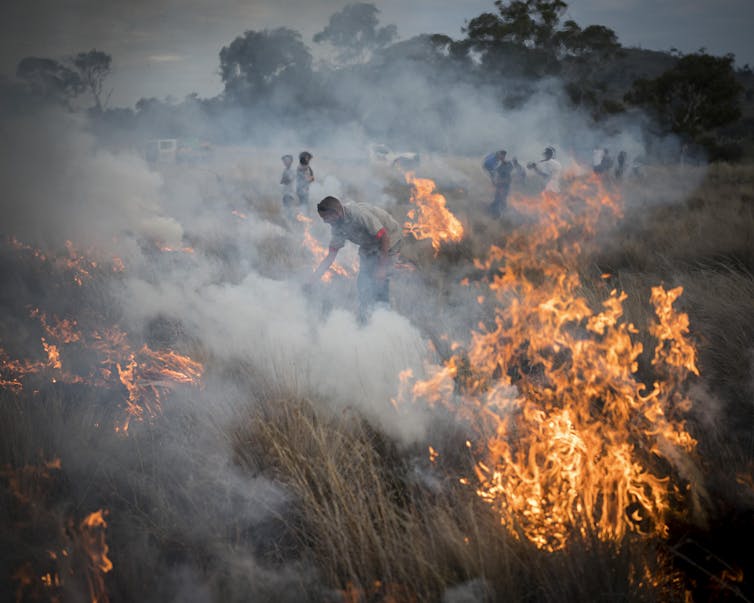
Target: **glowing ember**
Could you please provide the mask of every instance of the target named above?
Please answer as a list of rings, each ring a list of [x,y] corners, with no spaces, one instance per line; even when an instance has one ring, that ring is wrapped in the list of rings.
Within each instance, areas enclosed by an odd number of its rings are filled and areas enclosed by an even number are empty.
[[[77,524],[72,517],[62,517],[53,499],[59,474],[53,472],[62,469],[59,458],[36,465],[26,465],[18,469],[7,466],[0,468],[0,477],[7,479],[10,490],[14,496],[11,515],[20,518],[19,529],[33,528],[32,540],[45,538],[42,544],[43,555],[38,554],[33,560],[25,560],[13,571],[11,578],[16,584],[15,593],[17,601],[58,601],[67,600],[65,594],[88,590],[90,603],[104,603],[109,601],[104,582],[104,574],[112,570],[113,565],[108,556],[109,549],[105,537],[107,511],[101,509],[90,514]],[[35,547],[23,547],[32,555]]]
[[[93,277],[93,271],[99,268],[99,263],[86,256],[95,253],[90,249],[85,256],[77,251],[73,243],[69,240],[65,242],[67,257],[57,255],[53,257],[11,236],[4,241],[15,250],[29,254],[39,262],[48,263],[52,266],[70,274],[73,281],[76,285],[81,286]],[[111,261],[111,268],[113,272],[122,272],[125,268],[122,260],[115,256]]]
[[[79,529],[82,545],[90,560],[90,573],[89,578],[91,601],[103,601],[103,595],[106,597],[102,574],[109,572],[114,567],[107,555],[109,549],[105,539],[105,530],[107,524],[103,516],[103,509],[92,513],[82,520]]]
[[[127,417],[117,430],[127,431],[131,419],[142,420],[146,417],[152,418],[160,413],[161,391],[175,383],[196,383],[200,378],[204,369],[201,364],[174,352],[157,352],[144,345],[137,354],[131,353],[124,364],[116,363],[119,379],[129,394],[126,403]]]
[[[194,249],[190,247],[184,247],[178,248],[167,246],[159,246],[160,251],[167,253],[174,252],[179,252],[189,254],[194,254]]]
[[[100,387],[111,387],[118,383],[125,387],[127,395],[125,402],[127,417],[117,426],[116,431],[127,431],[131,419],[141,420],[157,416],[161,409],[161,397],[164,391],[178,384],[198,384],[203,373],[203,365],[172,350],[156,351],[144,345],[137,351],[132,350],[126,333],[115,327],[93,332],[87,335],[79,331],[76,320],[51,318],[36,308],[30,316],[39,320],[46,334],[41,340],[41,345],[47,357],[47,361],[17,360],[11,359],[5,351],[0,348],[0,387],[18,392],[23,389],[25,380],[32,375],[43,374],[52,382],[69,383],[79,383]],[[77,374],[64,368],[65,351],[72,348],[74,353],[83,349],[98,354],[98,361],[92,364],[88,374]]]
[[[417,240],[430,239],[436,256],[444,242],[459,242],[463,236],[463,227],[460,221],[447,209],[445,197],[436,191],[434,182],[430,179],[418,178],[409,172],[405,176],[407,182],[412,186],[411,203],[415,204],[416,208],[409,211],[407,215],[409,220],[404,225],[405,231],[414,236]]]
[[[667,514],[678,498],[695,495],[683,481],[693,469],[690,457],[696,445],[681,416],[691,405],[684,392],[689,375],[697,374],[694,346],[687,340],[688,318],[671,307],[682,291],[654,287],[651,299],[659,320],[648,328],[657,342],[650,375],[638,376],[642,344],[634,340],[638,328],[624,320],[622,306],[627,294],[612,290],[599,308],[592,308],[583,295],[576,264],[586,234],[594,233],[606,215],[620,215],[619,205],[592,179],[558,197],[551,195],[517,201],[518,209],[538,217],[538,223],[509,234],[504,247],[491,247],[487,260],[474,262],[482,274],[495,274],[485,283],[485,298],[496,303],[492,318],[473,332],[467,349],[410,387],[410,396],[452,408],[476,428],[480,439],[471,446],[477,456],[475,492],[498,512],[503,525],[546,550],[560,550],[576,534],[618,541],[629,531],[663,537],[667,531]],[[656,466],[658,457],[677,470],[675,476]]]

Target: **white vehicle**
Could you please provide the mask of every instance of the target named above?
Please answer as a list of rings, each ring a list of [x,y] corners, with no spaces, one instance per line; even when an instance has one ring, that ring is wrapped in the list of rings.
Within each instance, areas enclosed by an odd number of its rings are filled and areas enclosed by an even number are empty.
[[[415,169],[420,164],[420,155],[416,152],[398,152],[394,151],[385,144],[372,144],[369,148],[370,161],[375,164],[399,168],[405,170]]]
[[[147,161],[151,163],[175,163],[177,155],[178,143],[177,139],[152,139],[147,142],[145,153]]]

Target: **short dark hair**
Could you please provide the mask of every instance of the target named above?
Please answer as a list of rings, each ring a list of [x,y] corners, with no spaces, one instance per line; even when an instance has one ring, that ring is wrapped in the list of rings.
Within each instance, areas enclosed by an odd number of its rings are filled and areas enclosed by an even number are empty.
[[[339,210],[342,206],[341,202],[335,197],[331,196],[327,196],[318,203],[317,208],[318,213],[325,213]]]

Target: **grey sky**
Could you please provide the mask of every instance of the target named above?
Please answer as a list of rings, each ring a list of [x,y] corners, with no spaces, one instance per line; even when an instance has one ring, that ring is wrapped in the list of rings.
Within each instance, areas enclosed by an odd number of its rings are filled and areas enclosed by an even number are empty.
[[[330,16],[347,4],[350,0],[133,0],[126,2],[110,0],[9,0],[0,23],[0,73],[12,75],[19,60],[25,56],[60,57],[95,48],[112,54],[114,71],[109,84],[114,90],[110,105],[127,106],[142,97],[182,97],[194,91],[204,97],[216,95],[222,88],[217,74],[220,49],[246,30],[284,26],[301,31],[304,42],[317,52],[311,36],[326,25]],[[713,54],[735,53],[738,65],[754,64],[754,0],[571,0],[567,14],[581,25],[600,24],[614,28],[622,44],[666,51],[673,47],[687,53],[703,47]],[[421,33],[444,33],[459,39],[464,21],[495,8],[492,0],[373,0],[381,12],[381,24],[395,24],[402,39]]]

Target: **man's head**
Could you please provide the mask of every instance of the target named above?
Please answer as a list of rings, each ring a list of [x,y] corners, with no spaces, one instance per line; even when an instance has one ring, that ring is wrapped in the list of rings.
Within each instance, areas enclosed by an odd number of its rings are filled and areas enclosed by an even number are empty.
[[[330,224],[336,223],[342,220],[344,216],[344,210],[340,201],[336,198],[332,196],[327,196],[318,203],[317,208],[318,213],[324,222]]]
[[[496,152],[496,157],[501,161],[505,161],[507,155],[507,151],[503,150],[500,150]]]
[[[554,157],[555,155],[555,150],[552,146],[548,146],[543,150],[543,155],[545,159],[550,159]]]
[[[281,156],[281,159],[284,164],[286,168],[290,167],[293,161],[293,156],[289,154],[288,154]]]
[[[299,160],[302,165],[308,165],[308,164],[312,158],[312,154],[307,151],[304,151],[299,154]]]

